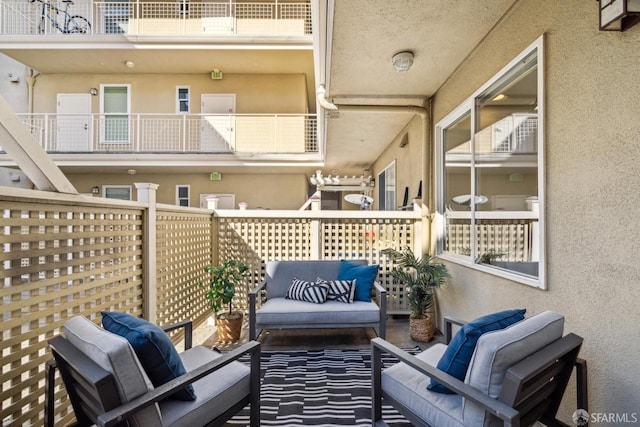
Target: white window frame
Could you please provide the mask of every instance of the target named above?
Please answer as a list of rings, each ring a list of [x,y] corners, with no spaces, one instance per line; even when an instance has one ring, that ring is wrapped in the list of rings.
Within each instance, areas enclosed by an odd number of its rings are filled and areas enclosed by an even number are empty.
[[[131,120],[131,84],[100,84],[100,101],[99,103],[101,119],[100,132],[100,144],[131,144],[132,130],[129,124]],[[116,115],[126,115],[129,119],[127,123],[127,140],[107,140],[106,137],[106,114],[104,110],[105,97],[104,90],[110,87],[125,87],[127,90],[127,101],[126,112],[118,113],[112,113]]]
[[[392,211],[397,209],[396,208],[397,188],[396,183],[397,174],[396,161],[394,160],[386,166],[377,176],[378,190],[378,210]],[[390,176],[392,167],[393,169],[393,197],[389,198],[387,195],[388,176]],[[379,197],[382,193],[383,197]],[[385,179],[382,179],[383,175]]]
[[[132,200],[132,186],[130,185],[102,185],[102,197],[107,198],[122,200]],[[108,197],[107,193],[109,189],[124,189],[128,190],[129,196],[129,198],[127,199],[118,198],[114,197]]]
[[[191,100],[191,95],[190,86],[186,86],[182,85],[180,86],[176,86],[176,114],[189,114],[190,112]],[[187,98],[187,110],[185,111],[181,111],[180,108],[180,90],[182,89],[186,89],[188,97]]]
[[[190,207],[190,185],[184,184],[182,185],[176,185],[175,200],[177,201],[175,202],[177,206],[185,206],[180,204],[181,199],[182,200],[186,200],[184,199],[186,198],[180,197],[180,189],[182,188],[186,188],[187,190],[187,195],[186,199],[187,203],[186,207]]]
[[[435,128],[436,152],[436,173],[438,185],[436,186],[437,202],[436,226],[438,239],[437,246],[437,255],[441,258],[474,269],[512,280],[519,283],[542,289],[547,289],[546,276],[545,214],[544,177],[545,173],[544,152],[544,68],[543,36],[542,35],[461,104],[438,123]],[[539,235],[537,243],[539,248],[538,265],[538,277],[519,274],[515,271],[497,268],[487,264],[475,262],[473,254],[475,243],[474,233],[471,233],[472,239],[472,256],[465,256],[444,250],[444,240],[446,236],[446,226],[445,211],[446,207],[444,183],[445,177],[443,141],[443,132],[469,111],[471,115],[471,153],[475,152],[474,143],[474,124],[476,120],[475,99],[493,85],[497,80],[535,50],[537,50],[537,79],[538,91],[537,96],[538,118],[537,147],[537,177],[539,213],[538,219]],[[471,194],[476,194],[475,169],[474,156],[471,156]],[[472,230],[476,219],[475,210],[472,206],[471,211],[471,222]]]

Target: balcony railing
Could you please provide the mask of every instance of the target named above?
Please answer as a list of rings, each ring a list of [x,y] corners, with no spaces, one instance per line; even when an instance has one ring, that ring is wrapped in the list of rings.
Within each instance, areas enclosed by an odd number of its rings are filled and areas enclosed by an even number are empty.
[[[90,24],[89,35],[182,36],[308,36],[312,34],[311,19],[311,8],[309,2],[286,3],[270,2],[193,2],[186,0],[157,2],[139,1],[98,1],[90,2],[78,0],[70,4],[67,10],[69,16],[77,16],[87,20]],[[0,2],[0,35],[70,34],[77,36],[77,32],[64,30],[69,28],[65,21],[65,4],[60,1],[43,2],[24,0],[10,0]],[[42,5],[48,4],[58,7],[59,12]]]
[[[218,211],[97,198],[0,187],[0,220],[0,315],[3,325],[0,342],[1,426],[43,425],[45,364],[51,357],[47,341],[60,332],[65,321],[76,315],[83,315],[99,323],[101,310],[129,312],[163,325],[190,318],[197,324],[204,322],[211,313],[198,282],[207,279],[203,268],[213,262],[235,259],[246,262],[250,267],[251,275],[244,289],[237,290],[235,300],[240,307],[246,308],[247,291],[263,281],[265,264],[267,260],[340,259],[365,259],[380,266],[378,281],[388,289],[388,309],[405,313],[408,306],[403,285],[393,281],[389,259],[379,253],[387,247],[398,249],[408,246],[420,252],[422,218],[418,212],[332,211]],[[74,418],[65,391],[59,379],[54,391],[56,425],[68,425]]]
[[[43,148],[50,153],[128,153],[238,153],[285,154],[318,153],[316,115],[283,114],[279,115],[256,114],[65,114],[18,114],[20,118]]]

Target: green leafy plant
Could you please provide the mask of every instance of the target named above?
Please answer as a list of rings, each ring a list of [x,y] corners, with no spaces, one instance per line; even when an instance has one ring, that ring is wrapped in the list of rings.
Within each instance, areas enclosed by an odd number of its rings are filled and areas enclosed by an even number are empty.
[[[444,264],[436,262],[435,258],[427,254],[420,258],[415,255],[409,247],[401,251],[391,248],[387,248],[380,252],[389,257],[394,266],[391,272],[392,276],[396,282],[405,284],[407,289],[407,298],[411,312],[411,318],[415,319],[423,317],[432,310],[434,298],[434,289],[443,285],[446,279],[451,277],[446,266]]]
[[[224,263],[220,266],[208,266],[203,270],[210,275],[209,283],[200,282],[198,286],[206,287],[206,297],[212,310],[217,313],[226,305],[228,305],[228,314],[232,315],[232,301],[235,294],[236,286],[242,283],[249,274],[249,269],[247,265],[239,261],[229,260]]]

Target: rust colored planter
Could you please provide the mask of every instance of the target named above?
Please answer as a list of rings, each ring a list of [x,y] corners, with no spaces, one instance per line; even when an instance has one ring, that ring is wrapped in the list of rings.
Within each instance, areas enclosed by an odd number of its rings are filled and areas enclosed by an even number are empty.
[[[410,336],[413,340],[421,342],[428,342],[433,339],[434,335],[434,329],[431,315],[426,315],[419,318],[410,318]]]
[[[226,343],[232,343],[238,341],[240,338],[242,328],[243,314],[239,312],[234,312],[230,314],[228,313],[217,314],[216,319],[216,325],[218,336],[218,341]]]

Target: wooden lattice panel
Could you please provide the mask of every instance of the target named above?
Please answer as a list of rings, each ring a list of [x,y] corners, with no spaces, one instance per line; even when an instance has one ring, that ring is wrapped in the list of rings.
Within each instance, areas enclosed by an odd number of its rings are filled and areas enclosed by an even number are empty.
[[[0,348],[2,356],[0,380],[0,397],[3,426],[43,425],[45,362],[51,358],[47,340],[59,333],[64,322],[75,315],[84,315],[98,322],[100,310],[126,311],[136,315],[142,314],[142,210],[132,208],[48,204],[40,200],[30,202],[2,200],[0,236],[1,259],[0,280],[1,311],[3,324]],[[69,422],[73,417],[65,392],[58,383],[56,390],[56,417],[61,424]]]
[[[398,250],[408,247],[415,248],[415,219],[374,219],[359,218],[355,219],[322,219],[322,253],[323,259],[366,259],[369,264],[378,264],[380,267],[377,279],[388,292],[387,301],[389,313],[396,313],[406,312],[409,308],[405,299],[404,286],[394,283],[390,273],[393,266],[388,259],[379,252],[386,248],[394,248]]]
[[[251,274],[247,281],[247,289],[237,289],[234,303],[240,309],[247,310],[248,304],[248,290],[260,284],[264,277],[264,270],[266,261],[273,260],[298,260],[311,259],[310,220],[303,218],[219,218],[218,245],[218,259],[220,263],[231,259],[243,261],[250,266]]]
[[[530,222],[523,220],[512,220],[507,222],[500,220],[485,220],[478,223],[475,228],[477,251],[478,256],[488,253],[499,253],[504,255],[498,260],[513,262],[526,262],[531,260],[532,238],[532,228]],[[471,227],[469,223],[458,223],[452,222],[447,225],[447,250],[456,253],[469,255],[471,251]]]
[[[200,323],[212,313],[204,296],[205,288],[198,287],[198,283],[208,280],[204,271],[205,267],[212,264],[212,228],[213,224],[211,214],[203,213],[190,213],[187,209],[172,211],[158,209],[156,217],[156,258],[157,324],[166,325],[180,321],[190,319],[196,323]]]

